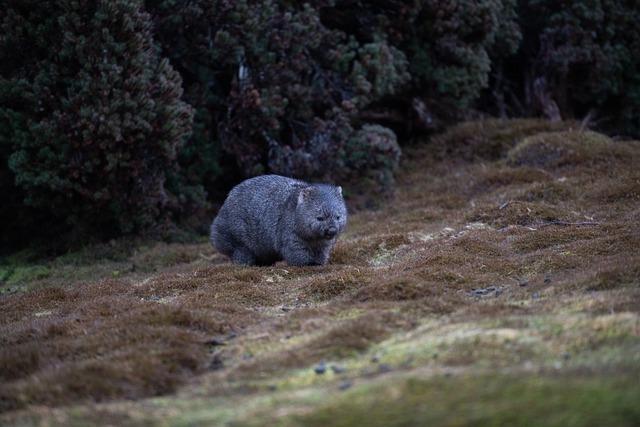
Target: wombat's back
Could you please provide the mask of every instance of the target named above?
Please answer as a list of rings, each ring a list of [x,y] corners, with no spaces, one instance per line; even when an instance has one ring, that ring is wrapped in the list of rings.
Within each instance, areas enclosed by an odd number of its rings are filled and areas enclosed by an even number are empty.
[[[232,189],[211,226],[211,243],[222,253],[233,258],[235,253],[240,249],[246,249],[256,257],[258,263],[262,259],[264,263],[272,262],[278,259],[278,238],[277,234],[279,222],[283,220],[286,210],[291,208],[291,198],[301,188],[305,186],[304,182],[277,175],[265,175],[245,180]]]

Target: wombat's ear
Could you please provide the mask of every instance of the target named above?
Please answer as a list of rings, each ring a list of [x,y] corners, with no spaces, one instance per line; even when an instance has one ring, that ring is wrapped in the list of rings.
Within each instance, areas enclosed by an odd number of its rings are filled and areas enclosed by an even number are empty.
[[[309,187],[302,188],[299,193],[298,196],[298,205],[300,205],[305,202],[305,201],[309,196],[311,194],[312,188],[311,186],[307,186]]]
[[[337,186],[336,189],[337,192],[340,197],[342,197],[343,193],[342,192],[342,188],[341,186]]]

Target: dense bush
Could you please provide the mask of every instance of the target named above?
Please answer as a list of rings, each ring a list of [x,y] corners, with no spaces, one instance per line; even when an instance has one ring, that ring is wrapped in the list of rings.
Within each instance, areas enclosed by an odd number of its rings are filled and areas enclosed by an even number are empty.
[[[255,2],[197,1],[186,4],[168,1],[147,1],[147,7],[154,16],[161,33],[171,37],[158,37],[163,49],[183,75],[186,87],[186,99],[197,108],[193,146],[206,153],[214,146],[217,158],[207,157],[212,162],[199,168],[211,167],[221,155],[218,146],[232,156],[244,177],[270,172],[310,179],[336,180],[355,173],[347,159],[347,142],[356,135],[366,131],[354,117],[355,113],[373,101],[393,92],[409,79],[405,56],[382,39],[360,44],[342,32],[327,28],[320,20],[318,10],[310,5],[295,6],[269,0]],[[207,182],[207,190],[214,191],[216,174],[209,174],[215,179]],[[202,160],[188,158],[187,162],[193,167]],[[390,184],[389,179],[380,184]],[[371,145],[372,152],[378,149]]]
[[[640,28],[640,10],[636,1],[610,0],[576,1],[526,0],[521,2],[518,10],[524,38],[521,49],[507,64],[505,74],[507,78],[497,83],[495,90],[502,92],[516,92],[506,99],[511,105],[512,114],[545,115],[551,118],[580,118],[589,115],[596,125],[609,131],[634,136],[640,135]]]
[[[499,59],[515,52],[519,45],[521,36],[517,20],[515,0],[450,0],[446,1],[424,0],[363,1],[337,0],[324,5],[322,16],[326,23],[355,36],[358,40],[367,41],[384,36],[407,56],[412,80],[411,85],[401,95],[405,100],[405,104],[411,104],[417,115],[422,113],[418,107],[425,103],[429,106],[429,111],[443,119],[448,120],[465,117],[482,90],[488,86],[492,59]],[[429,123],[422,123],[423,127],[430,128]],[[421,117],[423,122],[429,119]]]
[[[167,173],[176,169],[176,156],[178,148],[190,132],[192,109],[181,100],[180,76],[158,54],[153,41],[149,16],[141,10],[139,2],[126,0],[96,2],[63,0],[56,2],[11,2],[2,19],[0,46],[0,115],[2,130],[0,144],[8,158],[8,166],[15,178],[15,184],[25,195],[24,204],[48,211],[51,223],[61,219],[75,226],[89,226],[122,232],[147,230],[165,220],[172,201],[165,187]]]
[[[372,188],[390,190],[400,155],[397,133],[404,140],[447,123],[489,112],[503,117],[541,115],[556,119],[590,115],[596,125],[628,135],[640,135],[639,11],[634,2],[607,0],[553,2],[549,0],[310,0],[306,3],[277,0],[124,0],[91,2],[87,0],[47,2],[9,0],[0,12],[0,188],[3,198],[0,220],[15,233],[3,233],[2,246],[9,244],[8,236],[21,236],[48,220],[48,230],[102,231],[104,235],[162,229],[176,222],[204,228],[210,219],[207,201],[219,202],[230,187],[244,177],[265,173],[276,173],[314,180],[340,181],[351,195]]]
[[[217,123],[224,114],[224,104],[229,88],[228,76],[232,76],[232,70],[221,69],[217,61],[213,38],[215,30],[214,23],[216,17],[222,18],[222,8],[225,3],[208,0],[181,1],[165,0],[144,0],[145,9],[151,14],[154,26],[154,37],[161,51],[161,55],[168,58],[173,66],[181,75],[184,89],[183,100],[192,106],[195,111],[191,137],[179,153],[180,173],[171,175],[168,186],[176,191],[188,189],[197,193],[206,189],[210,197],[219,198],[224,196],[224,188],[217,192],[217,188],[230,172],[229,167],[223,172],[222,165],[225,161],[217,136]],[[231,180],[238,179],[235,173]]]
[[[447,1],[425,0],[421,9],[415,20],[414,33],[408,42],[408,49],[411,54],[411,72],[426,98],[439,100],[462,112],[468,109],[483,89],[487,87],[491,68],[490,54],[501,55],[512,53],[517,49],[520,39],[520,33],[515,22],[514,0],[451,0]]]

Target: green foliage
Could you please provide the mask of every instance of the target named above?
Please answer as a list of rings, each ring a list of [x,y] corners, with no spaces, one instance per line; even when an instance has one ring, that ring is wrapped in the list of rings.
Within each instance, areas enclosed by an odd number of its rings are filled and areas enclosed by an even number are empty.
[[[515,2],[511,0],[484,0],[480,1],[460,0],[441,1],[427,0],[422,2],[422,8],[415,18],[414,33],[407,43],[411,61],[411,72],[418,86],[430,97],[462,110],[469,108],[482,90],[488,86],[488,79],[491,68],[490,53],[505,54],[514,52],[518,45],[521,37],[515,19]]]
[[[586,115],[589,110],[593,110],[601,125],[613,131],[631,135],[640,135],[640,58],[638,54],[640,50],[640,10],[634,1],[596,0],[587,2],[571,0],[559,2],[544,0],[529,0],[524,3],[521,9],[528,49],[525,53],[533,60],[524,64],[532,69],[534,78],[543,78],[553,99],[557,104],[563,116]]]
[[[347,169],[358,175],[360,183],[370,181],[374,188],[390,189],[394,181],[393,176],[399,163],[401,152],[396,136],[391,130],[382,126],[368,124],[359,129],[348,141],[345,148]]]
[[[407,55],[412,81],[411,93],[402,95],[422,98],[450,117],[464,115],[488,84],[492,58],[506,56],[516,51],[521,39],[517,16],[515,0],[484,0],[480,1],[462,0],[439,1],[431,0],[396,0],[389,2],[376,1],[372,2],[337,0],[330,3],[324,14],[326,22],[364,41],[384,37]]]
[[[154,38],[161,49],[161,54],[169,59],[172,65],[181,75],[184,89],[183,100],[192,106],[195,112],[191,137],[177,155],[181,171],[170,175],[168,187],[185,194],[185,191],[206,194],[219,198],[223,196],[218,190],[220,178],[224,178],[222,165],[223,159],[217,135],[217,124],[219,116],[223,115],[225,98],[224,79],[218,77],[221,71],[214,56],[215,49],[212,38],[214,18],[219,11],[217,3],[223,3],[207,0],[185,2],[169,0],[144,0],[144,7],[151,14],[154,26]],[[190,200],[199,201],[201,197],[191,197]]]
[[[0,221],[10,232],[0,234],[0,245],[6,248],[47,221],[49,234],[69,233],[109,235],[171,229],[174,223],[202,232],[210,218],[207,201],[220,201],[241,178],[267,172],[313,180],[340,181],[352,195],[364,188],[390,190],[400,155],[399,141],[414,136],[415,130],[432,130],[442,123],[478,115],[478,109],[502,115],[541,115],[568,118],[591,114],[599,127],[627,135],[640,135],[640,26],[640,10],[630,1],[468,0],[311,0],[305,3],[277,0],[120,0],[39,2],[10,0],[0,12],[0,188],[3,198]],[[505,148],[480,143],[470,148],[491,157]],[[454,144],[444,151],[450,155],[464,155]]]
[[[243,175],[248,176],[269,172],[310,179],[335,179],[346,175],[349,165],[345,158],[345,145],[355,132],[353,114],[374,101],[392,93],[409,79],[404,54],[381,39],[362,44],[339,31],[327,28],[320,20],[318,8],[307,4],[300,6],[269,0],[260,1],[256,4],[245,1],[233,2],[201,0],[187,4],[165,1],[146,1],[160,31],[159,39],[164,50],[184,76],[187,100],[198,109],[193,141],[199,155],[204,147],[215,147],[216,159],[220,157],[219,146],[232,156]],[[208,191],[214,191],[215,180],[206,182]],[[203,162],[194,158],[195,165]]]
[[[139,2],[131,0],[111,1],[11,2],[2,17],[0,45],[0,114],[1,125],[0,146],[12,173],[3,172],[3,187],[14,174],[16,187],[25,194],[24,204],[47,211],[52,222],[63,221],[72,226],[88,226],[126,233],[150,229],[167,218],[167,208],[171,208],[171,197],[164,184],[168,174],[176,169],[177,150],[190,131],[192,112],[190,107],[181,101],[181,79],[166,60],[160,58],[153,42],[149,16],[142,11]]]
[[[280,10],[270,1],[264,3],[262,7],[243,10],[237,21],[227,20],[224,29],[215,34],[222,50],[219,61],[227,61],[229,67],[236,72],[231,83],[227,116],[219,125],[221,141],[226,150],[234,154],[245,174],[252,175],[269,171],[306,178],[328,179],[342,173],[347,164],[342,155],[346,143],[353,133],[352,113],[394,90],[408,79],[404,55],[383,41],[361,44],[340,32],[327,29],[320,21],[316,10],[309,6],[291,10]]]
[[[363,425],[378,426],[443,425],[476,425],[499,426],[508,425],[531,426],[593,426],[604,424],[631,426],[637,423],[640,413],[634,400],[640,398],[640,388],[619,374],[606,379],[595,377],[581,378],[575,375],[529,377],[522,375],[508,377],[496,376],[476,377],[462,375],[451,378],[437,377],[428,380],[411,379],[381,386],[360,386],[314,410],[278,419],[278,424],[284,426],[302,425],[309,426],[322,426],[331,425],[345,427]],[[248,425],[260,425],[249,421]],[[436,402],[431,405],[424,402]]]

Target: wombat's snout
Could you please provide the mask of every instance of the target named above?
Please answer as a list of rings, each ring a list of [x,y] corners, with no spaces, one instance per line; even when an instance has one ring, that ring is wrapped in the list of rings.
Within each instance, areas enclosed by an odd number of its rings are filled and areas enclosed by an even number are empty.
[[[333,226],[332,226],[324,230],[324,236],[328,239],[335,237],[337,233],[337,227]]]

